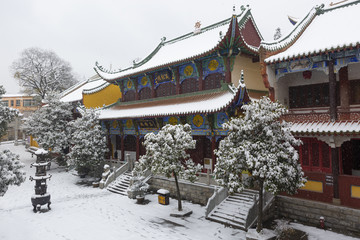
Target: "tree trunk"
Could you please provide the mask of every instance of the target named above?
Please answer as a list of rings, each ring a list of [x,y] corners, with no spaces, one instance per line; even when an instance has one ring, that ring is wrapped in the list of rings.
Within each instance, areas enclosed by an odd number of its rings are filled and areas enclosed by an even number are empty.
[[[263,218],[263,206],[262,208],[263,204],[263,182],[264,181],[260,180],[260,184],[259,197],[259,203],[257,224],[257,229],[255,230],[259,233],[263,228],[262,224]]]
[[[182,207],[181,198],[180,191],[179,187],[176,173],[173,171],[174,176],[176,185],[177,192],[178,204],[178,211],[182,211]]]

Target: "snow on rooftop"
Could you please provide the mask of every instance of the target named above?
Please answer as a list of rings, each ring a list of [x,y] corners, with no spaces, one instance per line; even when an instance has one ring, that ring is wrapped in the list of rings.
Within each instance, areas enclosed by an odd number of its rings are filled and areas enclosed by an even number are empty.
[[[360,31],[357,31],[360,21],[359,17],[360,7],[360,3],[350,5],[339,8],[332,7],[325,9],[323,14],[316,15],[314,19],[295,43],[285,51],[268,58],[265,61],[269,63],[276,61],[280,61],[295,57],[306,55],[317,54],[329,50],[335,50],[339,48],[352,46],[354,47],[360,43]],[[290,38],[295,38],[297,34],[296,30]]]
[[[308,134],[359,134],[360,132],[360,121],[338,121],[334,122],[318,121],[312,122],[306,121],[308,122],[296,123],[292,123],[291,130],[293,133]]]
[[[82,95],[84,90],[85,91],[89,89],[95,89],[103,85],[110,85],[107,82],[99,78],[99,79],[91,81],[88,80],[81,83],[76,86],[78,87],[74,87],[70,90],[72,91],[67,91],[60,100],[64,102],[70,102],[81,101],[83,97]]]
[[[229,91],[221,91],[221,92],[199,95],[192,97],[180,97],[169,100],[150,101],[145,104],[138,104],[130,105],[130,107],[120,105],[105,109],[99,110],[100,114],[99,119],[128,118],[140,118],[145,117],[166,116],[199,113],[207,113],[219,111],[225,108],[233,101],[237,94],[237,92]],[[241,88],[241,93],[243,94],[246,88]]]
[[[210,30],[197,34],[195,34],[180,41],[173,41],[165,42],[158,52],[146,63],[138,67],[128,69],[118,73],[109,73],[103,72],[97,68],[97,72],[102,78],[106,80],[110,80],[118,78],[140,72],[160,66],[179,61],[196,56],[201,55],[205,53],[210,51],[216,47],[221,39],[219,34],[221,31],[224,37],[229,27],[229,23],[224,25],[221,25]]]

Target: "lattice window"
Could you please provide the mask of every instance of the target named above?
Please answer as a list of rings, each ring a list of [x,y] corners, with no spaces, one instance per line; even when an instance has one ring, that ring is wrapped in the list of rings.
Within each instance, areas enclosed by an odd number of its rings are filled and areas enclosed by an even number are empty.
[[[124,101],[127,102],[131,101],[135,101],[135,92],[134,90],[131,90],[127,91],[124,95]]]
[[[174,95],[176,94],[176,88],[174,84],[170,82],[166,82],[168,83],[164,83],[158,86],[156,90],[156,97],[162,97]]]
[[[350,104],[360,104],[360,80],[351,80],[350,83]]]
[[[207,90],[219,88],[221,87],[221,82],[224,81],[225,77],[220,73],[215,73],[208,75],[204,80],[204,90]]]
[[[320,107],[324,107],[329,106],[329,83],[323,83],[321,84],[305,85],[303,86],[289,87],[289,98],[290,108],[299,108]],[[337,82],[336,89],[337,94],[336,99],[337,105],[340,105],[340,96],[339,85]]]
[[[147,99],[151,98],[151,88],[147,87],[146,87],[142,89],[141,89],[139,93],[139,98],[140,100]]]
[[[331,162],[330,153],[331,149],[327,144],[314,138],[302,138],[303,144],[299,147],[300,153],[300,158],[302,166],[305,171],[322,172],[331,172]]]
[[[198,83],[198,79],[194,78],[190,78],[183,81],[180,86],[181,93],[189,93],[198,91],[199,88]]]

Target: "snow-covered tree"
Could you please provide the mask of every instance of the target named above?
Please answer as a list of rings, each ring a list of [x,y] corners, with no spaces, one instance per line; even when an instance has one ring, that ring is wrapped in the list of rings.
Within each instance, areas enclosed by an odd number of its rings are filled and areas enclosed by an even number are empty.
[[[279,119],[279,118],[288,111],[278,102],[272,102],[268,97],[264,97],[258,101],[254,101],[249,104],[242,107],[245,112],[244,116],[240,118],[234,118],[222,126],[229,131],[227,137],[220,142],[219,149],[215,152],[217,156],[217,161],[214,172],[215,177],[219,184],[228,188],[230,192],[237,192],[243,190],[244,187],[249,187],[250,181],[242,181],[242,172],[246,171],[250,173],[250,177],[247,179],[259,186],[259,205],[257,231],[260,232],[262,228],[262,213],[263,189],[274,194],[285,191],[290,194],[296,193],[297,189],[301,188],[305,182],[304,174],[298,160],[299,156],[294,146],[299,146],[302,142],[294,138],[290,131],[290,124]]]
[[[1,103],[0,105],[0,137],[4,136],[7,133],[8,123],[14,120],[18,115],[18,113],[19,113],[17,109],[13,109],[6,106],[3,106]],[[2,87],[4,86],[0,86],[0,97],[5,93],[5,89]]]
[[[69,141],[71,132],[68,124],[73,118],[72,110],[73,106],[69,103],[67,103],[60,101],[60,97],[57,93],[51,92],[46,98],[46,104],[36,111],[26,120],[24,124],[24,128],[28,134],[32,135],[40,146],[45,149],[50,149],[52,153],[58,153],[62,157],[64,157],[64,152],[69,146]]]
[[[47,94],[52,91],[60,92],[72,86],[77,82],[72,71],[70,64],[58,57],[56,53],[50,51],[37,48],[28,48],[21,53],[21,57],[12,63],[12,69],[15,79],[19,80],[20,86],[24,87],[26,92],[30,94],[36,94],[44,99]]]
[[[273,40],[277,40],[281,38],[282,36],[281,30],[278,26],[278,28],[276,28],[275,33],[273,38],[275,39]]]
[[[19,185],[23,182],[25,181],[25,171],[21,170],[24,166],[24,164],[20,162],[19,157],[19,155],[13,153],[8,150],[4,150],[0,152],[0,196],[3,196],[6,192],[8,188],[9,185]]]
[[[153,174],[163,174],[168,178],[174,175],[177,192],[178,204],[178,210],[182,211],[181,197],[178,182],[178,177],[194,182],[196,179],[196,173],[201,170],[201,165],[196,165],[189,157],[191,156],[185,152],[186,150],[195,148],[196,142],[191,135],[191,128],[189,124],[181,125],[174,125],[166,124],[157,134],[151,133],[146,134],[144,143],[146,150],[146,154],[140,157],[139,161],[135,163],[134,175],[143,173],[149,168]]]
[[[68,164],[75,167],[78,172],[86,174],[90,172],[97,176],[101,173],[101,169],[105,153],[108,151],[105,134],[101,127],[99,123],[98,116],[94,109],[85,109],[81,117],[69,123],[70,128],[74,130],[71,135],[71,150],[68,156],[70,160]]]

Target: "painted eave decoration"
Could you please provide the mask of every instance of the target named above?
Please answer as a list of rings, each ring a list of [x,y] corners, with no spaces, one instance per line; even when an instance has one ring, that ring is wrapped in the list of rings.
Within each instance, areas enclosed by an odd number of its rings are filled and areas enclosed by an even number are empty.
[[[307,122],[296,123],[292,123],[291,130],[294,134],[309,135],[356,135],[360,134],[360,121],[338,121],[334,122],[326,121],[305,121]]]
[[[161,68],[178,65],[213,54],[218,54],[225,55],[237,54],[236,51],[242,51],[254,55],[258,55],[258,49],[262,37],[255,23],[248,7],[242,7],[242,12],[238,15],[234,15],[230,18],[203,28],[198,32],[192,32],[174,39],[167,41],[165,36],[152,53],[139,62],[134,62],[132,66],[122,70],[110,72],[105,69],[97,63],[94,69],[101,78],[109,82],[113,83],[118,80],[127,78],[133,76],[156,71]],[[249,21],[251,21],[252,26],[259,39],[258,47],[246,42],[242,33]]]
[[[103,120],[108,119],[146,118],[151,117],[157,117],[174,116],[194,114],[205,114],[217,112],[224,110],[232,104],[235,105],[241,105],[247,92],[244,84],[240,84],[237,88],[232,85],[226,85],[226,90],[222,89],[206,91],[197,93],[177,95],[170,98],[160,98],[149,101],[121,102],[102,109],[98,110],[100,114],[99,119]]]
[[[359,48],[360,40],[360,31],[357,31],[359,23],[360,0],[352,1],[341,1],[337,3],[333,3],[326,7],[323,5],[315,7],[309,12],[305,18],[298,22],[292,32],[288,35],[274,42],[262,42],[260,48],[264,48],[269,57],[264,60],[268,64],[284,61],[298,59],[307,56],[312,56],[325,53],[332,53],[348,49]]]

